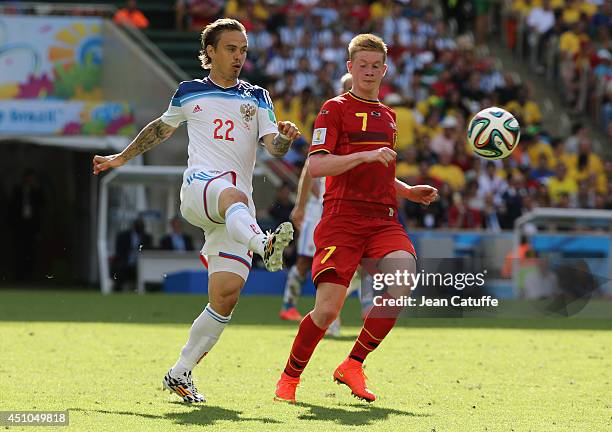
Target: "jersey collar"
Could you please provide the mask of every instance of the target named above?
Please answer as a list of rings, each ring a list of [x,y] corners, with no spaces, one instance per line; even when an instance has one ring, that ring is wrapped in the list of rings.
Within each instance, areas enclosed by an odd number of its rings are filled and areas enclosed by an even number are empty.
[[[373,104],[380,104],[380,101],[378,100],[371,100],[359,97],[350,91],[348,91],[347,94],[357,100],[363,102]]]
[[[238,79],[237,78],[236,84],[233,85],[228,87],[224,87],[214,82],[210,77],[211,76],[207,76],[205,79],[213,85],[217,87],[222,90],[228,90],[236,87],[240,84],[240,80]]]

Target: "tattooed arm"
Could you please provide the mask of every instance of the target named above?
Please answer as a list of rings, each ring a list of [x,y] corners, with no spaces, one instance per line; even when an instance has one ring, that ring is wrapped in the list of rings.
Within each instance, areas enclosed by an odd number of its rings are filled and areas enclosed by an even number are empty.
[[[296,126],[292,123],[287,121],[278,121],[278,127],[279,133],[275,134],[269,134],[262,137],[266,148],[271,155],[277,157],[282,157],[287,153],[292,142],[300,136],[300,133]]]
[[[141,154],[153,148],[170,137],[176,129],[158,118],[145,126],[129,145],[120,153],[107,156],[103,156],[95,155],[93,159],[93,173],[96,175],[110,168],[116,168],[122,166],[128,161]]]

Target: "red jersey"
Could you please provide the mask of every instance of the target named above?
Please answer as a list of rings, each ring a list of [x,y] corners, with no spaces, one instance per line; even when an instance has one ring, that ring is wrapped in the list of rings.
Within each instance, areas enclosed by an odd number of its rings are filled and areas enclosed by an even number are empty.
[[[313,132],[313,137],[309,155],[321,153],[344,155],[386,147],[393,149],[396,141],[396,115],[392,109],[377,101],[372,101],[360,98],[349,92],[326,101],[323,105],[316,119]],[[397,201],[395,185],[395,160],[386,167],[381,162],[363,163],[339,175],[326,178],[323,216],[334,214],[349,214],[373,217],[397,217]]]

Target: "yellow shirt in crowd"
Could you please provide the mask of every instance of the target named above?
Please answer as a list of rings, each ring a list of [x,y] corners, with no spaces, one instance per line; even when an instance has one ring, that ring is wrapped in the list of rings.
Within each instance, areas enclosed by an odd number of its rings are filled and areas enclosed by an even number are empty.
[[[395,150],[400,152],[406,148],[413,145],[415,141],[415,132],[418,126],[414,114],[410,108],[398,106],[393,108],[396,114],[397,134],[398,132],[396,147],[395,145]]]
[[[377,1],[370,5],[370,18],[373,20],[383,19],[389,16],[392,10],[391,7],[386,7],[381,1]]]
[[[548,192],[551,199],[553,205],[558,203],[561,195],[564,194],[573,195],[577,193],[578,187],[576,182],[573,178],[568,175],[566,175],[564,179],[560,180],[555,176],[551,177],[548,181],[547,186]]]
[[[588,180],[593,176],[595,177],[595,186],[598,193],[607,193],[607,180],[604,169],[604,166],[599,156],[594,154],[589,154],[586,166],[579,170],[578,167],[578,155],[567,155],[567,160],[566,164],[570,170],[569,172],[574,179],[579,183],[583,181]]]
[[[432,166],[429,170],[429,175],[449,184],[450,187],[455,191],[462,190],[465,186],[465,176],[462,170],[458,166],[454,165],[449,165],[445,166],[438,164]]]
[[[403,179],[413,178],[418,177],[419,173],[419,168],[417,164],[411,164],[407,162],[403,161],[396,164],[396,177]]]
[[[556,165],[556,161],[554,153],[551,146],[548,144],[540,141],[530,147],[527,151],[531,167],[538,167],[540,154],[544,154],[547,159],[547,165],[549,169],[553,169]]]
[[[517,101],[510,101],[506,106],[506,110],[507,110],[513,113],[517,113],[522,119],[526,125],[530,125],[540,123],[542,119],[542,115],[539,106],[535,102],[531,101],[527,101],[523,106]]]
[[[576,55],[580,51],[583,38],[572,31],[565,31],[561,36],[559,40],[559,48],[561,51],[570,53],[572,55]]]

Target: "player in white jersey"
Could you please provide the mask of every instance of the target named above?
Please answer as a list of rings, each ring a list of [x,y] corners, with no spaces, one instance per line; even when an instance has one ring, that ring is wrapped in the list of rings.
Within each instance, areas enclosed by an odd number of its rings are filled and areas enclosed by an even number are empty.
[[[298,257],[295,264],[289,271],[283,295],[283,304],[279,316],[282,320],[300,321],[302,317],[296,306],[309,271],[316,248],[314,242],[314,231],[321,218],[323,209],[323,198],[325,186],[325,178],[312,179],[308,170],[308,158],[299,179],[296,203],[291,215],[291,219],[295,226],[299,228],[299,237],[297,245],[297,251]],[[352,76],[348,73],[341,78],[341,93],[348,92],[352,86]],[[328,334],[332,336],[340,336],[340,319],[339,317],[328,327]],[[361,282],[358,270],[347,290],[347,295],[360,288]],[[360,295],[362,306],[362,315],[365,315],[372,302],[371,296],[364,297]]]
[[[281,270],[283,249],[293,239],[293,228],[290,222],[283,223],[272,233],[263,233],[256,221],[252,193],[252,178],[258,144],[262,141],[270,155],[283,157],[300,133],[292,122],[276,121],[271,100],[267,90],[237,79],[246,59],[247,41],[246,30],[240,22],[232,19],[220,19],[209,25],[201,32],[202,50],[199,57],[204,69],[211,69],[206,79],[182,82],[174,95],[166,112],[143,129],[130,145],[119,154],[108,156],[95,156],[93,160],[94,173],[121,166],[134,157],[152,148],[168,138],[180,124],[186,123],[189,137],[188,162],[181,189],[181,214],[191,223],[205,231],[205,244],[202,251],[209,273],[209,303],[194,321],[186,344],[181,351],[179,359],[164,377],[163,386],[179,395],[186,402],[204,402],[204,396],[198,392],[191,378],[192,370],[212,348],[229,322],[240,293],[249,273],[253,251],[262,256],[267,269],[273,271]]]
[[[308,166],[304,165],[299,182],[296,203],[291,215],[291,219],[300,232],[297,244],[297,258],[296,262],[289,271],[284,291],[282,308],[279,315],[282,320],[298,321],[302,318],[296,307],[301,292],[311,266],[315,250],[314,239],[314,231],[321,218],[323,208],[322,203],[324,191],[324,178],[312,179],[308,173]]]

